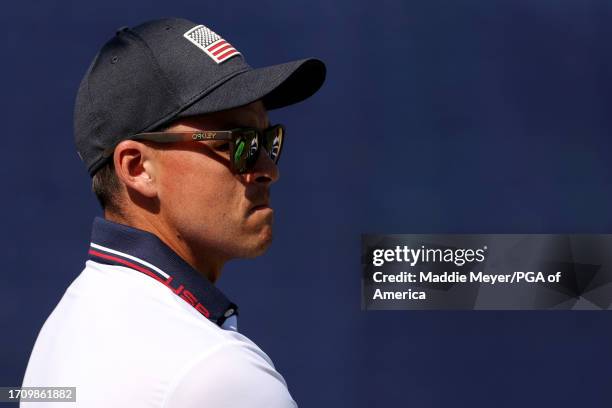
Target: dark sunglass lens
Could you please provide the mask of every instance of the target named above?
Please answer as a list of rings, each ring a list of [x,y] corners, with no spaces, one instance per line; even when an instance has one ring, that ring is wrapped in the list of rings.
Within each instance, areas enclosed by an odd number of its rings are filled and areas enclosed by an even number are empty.
[[[256,131],[247,130],[240,133],[236,138],[234,144],[233,162],[235,170],[239,173],[243,173],[249,170],[254,164],[257,158],[257,154],[259,149],[259,144]]]
[[[259,151],[259,138],[258,138],[256,133],[254,132],[253,131],[249,141],[249,150],[247,158],[247,167],[252,168],[257,160],[258,155]]]
[[[279,158],[283,140],[283,129],[280,125],[271,129],[266,134],[266,142],[265,147],[271,159],[276,163]]]

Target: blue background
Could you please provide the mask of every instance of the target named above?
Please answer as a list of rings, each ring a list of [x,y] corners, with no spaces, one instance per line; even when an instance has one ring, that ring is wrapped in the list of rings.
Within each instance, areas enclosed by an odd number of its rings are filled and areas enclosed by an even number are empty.
[[[360,233],[612,233],[612,166],[610,162],[612,119],[612,2],[598,0],[378,1],[262,1],[256,2],[156,1],[26,1],[3,5],[1,46],[2,124],[2,252],[0,386],[19,386],[38,330],[65,290],[84,266],[92,218],[101,212],[90,190],[90,179],[76,155],[72,139],[72,108],[78,83],[99,47],[120,27],[163,16],[181,16],[209,26],[235,45],[255,68],[313,55],[326,60],[329,78],[319,94],[303,103],[271,114],[271,120],[287,124],[290,136],[281,164],[281,179],[273,190],[276,241],[267,254],[257,259],[229,263],[219,284],[241,308],[240,329],[270,355],[301,407],[330,406],[375,407],[394,406],[564,406],[611,406],[612,322],[609,312],[364,312],[360,310]]]

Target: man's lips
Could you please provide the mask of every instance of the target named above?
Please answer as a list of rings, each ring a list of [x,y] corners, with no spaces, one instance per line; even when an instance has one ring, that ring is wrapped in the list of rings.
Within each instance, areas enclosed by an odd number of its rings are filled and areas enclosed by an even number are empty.
[[[271,198],[270,191],[266,189],[258,189],[246,193],[248,201],[250,205],[248,208],[248,214],[258,211],[265,210],[271,210]]]
[[[269,205],[270,203],[266,201],[266,202],[259,203],[253,206],[249,209],[249,213],[252,213],[259,210],[271,209],[270,205]]]

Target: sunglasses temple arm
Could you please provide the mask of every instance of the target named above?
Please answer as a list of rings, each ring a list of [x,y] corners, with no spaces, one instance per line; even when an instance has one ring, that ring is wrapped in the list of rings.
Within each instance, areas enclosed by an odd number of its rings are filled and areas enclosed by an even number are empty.
[[[179,132],[175,133],[153,132],[143,133],[137,134],[129,139],[136,140],[141,140],[157,142],[162,143],[177,142],[182,141],[189,141],[193,140],[193,132]]]

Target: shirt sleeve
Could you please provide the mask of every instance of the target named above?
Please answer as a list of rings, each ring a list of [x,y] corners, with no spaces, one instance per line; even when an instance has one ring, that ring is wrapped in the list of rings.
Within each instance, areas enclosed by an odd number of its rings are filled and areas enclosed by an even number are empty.
[[[230,408],[258,407],[275,408],[297,408],[297,405],[289,393],[285,380],[275,369],[268,357],[262,352],[245,345],[235,345],[220,346],[220,348],[197,359],[187,367],[171,387],[165,399],[164,408],[202,408],[207,407]]]

